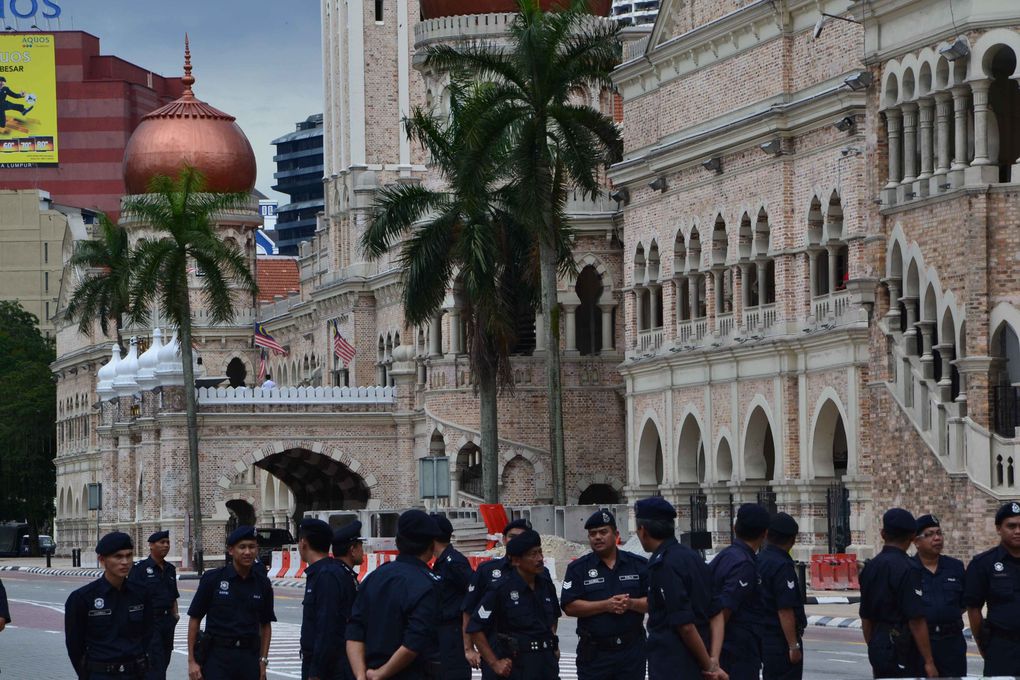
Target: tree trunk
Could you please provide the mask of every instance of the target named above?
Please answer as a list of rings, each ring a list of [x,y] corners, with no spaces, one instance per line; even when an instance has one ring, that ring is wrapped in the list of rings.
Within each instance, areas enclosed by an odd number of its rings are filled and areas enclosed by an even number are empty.
[[[565,458],[562,401],[562,389],[559,339],[560,333],[559,324],[560,312],[557,287],[557,252],[551,242],[549,235],[543,235],[539,243],[540,251],[542,302],[547,374],[547,393],[550,449],[553,477],[553,505],[566,505]],[[551,218],[547,226],[553,227]]]
[[[197,416],[197,401],[194,375],[190,302],[187,285],[182,303],[182,313],[179,326],[184,377],[184,388],[188,435],[189,463],[192,509],[192,526],[194,537],[195,567],[199,574],[203,574],[203,559],[201,493],[199,470]]]
[[[497,380],[493,372],[487,368],[483,368],[477,372],[479,383],[480,423],[483,491],[485,502],[492,504],[499,502],[498,478],[499,462],[498,415],[497,402]]]

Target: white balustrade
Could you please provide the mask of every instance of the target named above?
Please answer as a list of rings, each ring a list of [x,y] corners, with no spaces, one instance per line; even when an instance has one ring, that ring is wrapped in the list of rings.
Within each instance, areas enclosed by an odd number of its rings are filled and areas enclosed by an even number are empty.
[[[638,348],[642,351],[656,351],[661,347],[664,336],[663,328],[658,328],[639,332],[638,341]]]
[[[368,386],[366,387],[278,387],[270,389],[241,387],[197,388],[198,404],[207,405],[278,404],[391,404],[395,402],[397,388],[388,386]]]
[[[716,320],[717,324],[716,326],[719,337],[727,337],[731,335],[734,329],[735,324],[732,312],[723,314],[717,315]]]

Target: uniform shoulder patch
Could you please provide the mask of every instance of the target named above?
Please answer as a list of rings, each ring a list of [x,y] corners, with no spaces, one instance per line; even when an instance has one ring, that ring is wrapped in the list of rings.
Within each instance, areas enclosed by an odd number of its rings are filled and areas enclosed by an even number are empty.
[[[796,582],[791,580],[792,581],[787,581],[787,585],[788,589],[794,589],[796,585]]]
[[[478,611],[478,615],[482,620],[486,620],[490,618],[492,612],[486,609],[484,606],[480,606]]]
[[[572,588],[572,581],[564,581],[562,585],[563,590],[568,590]]]

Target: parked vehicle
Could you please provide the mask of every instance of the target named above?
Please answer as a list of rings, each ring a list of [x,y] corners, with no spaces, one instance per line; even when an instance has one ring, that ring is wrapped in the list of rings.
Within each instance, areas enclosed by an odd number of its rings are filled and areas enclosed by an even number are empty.
[[[268,571],[272,561],[272,552],[282,549],[287,546],[297,543],[289,530],[281,528],[257,528],[258,538],[258,558]]]
[[[56,543],[51,536],[39,534],[39,547],[40,555],[55,555]],[[31,547],[30,542],[30,536],[23,533],[21,541],[20,553],[23,557],[29,555]]]
[[[20,537],[30,530],[27,524],[20,522],[12,522],[8,523],[0,524],[0,557],[15,557],[21,555],[21,546]]]

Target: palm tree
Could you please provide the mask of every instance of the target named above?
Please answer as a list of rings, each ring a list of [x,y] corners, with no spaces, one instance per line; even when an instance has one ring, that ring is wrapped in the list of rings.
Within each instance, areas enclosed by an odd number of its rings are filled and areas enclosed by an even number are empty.
[[[99,218],[97,238],[81,241],[77,243],[69,263],[71,267],[84,269],[84,275],[74,291],[65,311],[66,318],[77,322],[79,333],[86,335],[92,334],[94,322],[98,319],[102,334],[108,337],[110,323],[115,324],[117,344],[123,349],[121,333],[125,315],[130,309],[130,285],[133,268],[132,253],[127,231],[102,213]]]
[[[565,463],[559,345],[560,319],[557,295],[557,278],[564,254],[568,251],[570,231],[564,217],[567,191],[574,186],[586,197],[595,197],[601,191],[600,170],[621,157],[622,141],[613,119],[575,99],[581,93],[612,88],[610,74],[621,58],[617,23],[598,20],[589,13],[586,0],[573,0],[559,12],[542,12],[538,0],[518,0],[519,13],[508,29],[507,43],[499,49],[484,45],[430,47],[425,67],[462,74],[493,84],[485,90],[486,101],[468,134],[474,154],[465,163],[483,163],[487,147],[507,147],[511,192],[508,205],[516,220],[533,228],[538,238],[545,343],[547,354],[547,392],[555,504],[566,503]]]
[[[199,478],[197,414],[192,341],[192,302],[189,287],[189,274],[194,266],[202,275],[202,303],[214,323],[228,323],[233,321],[235,297],[239,291],[254,295],[256,285],[244,253],[219,238],[215,230],[214,217],[225,212],[249,208],[250,198],[247,193],[204,193],[205,181],[201,173],[186,166],[175,179],[159,175],[151,180],[148,194],[131,197],[124,202],[123,213],[128,218],[155,231],[153,238],[139,242],[135,249],[130,314],[133,321],[143,323],[148,320],[148,311],[155,303],[160,311],[160,316],[179,331],[183,363],[187,419],[192,509],[198,571],[202,572],[202,521]]]
[[[482,163],[466,168],[461,155],[467,143],[465,122],[477,117],[484,100],[455,80],[451,85],[451,117],[445,122],[417,107],[404,122],[408,138],[422,145],[447,183],[447,191],[434,190],[418,184],[388,186],[381,190],[373,220],[361,240],[368,257],[378,259],[394,244],[404,238],[399,261],[404,271],[403,300],[407,322],[417,327],[431,320],[441,310],[447,289],[456,273],[467,306],[461,312],[468,328],[469,359],[479,392],[483,490],[486,503],[498,503],[498,424],[497,401],[499,391],[514,389],[510,355],[517,340],[517,318],[520,308],[534,310],[536,306],[531,238],[502,207],[501,170],[506,158],[498,147],[491,148]]]

